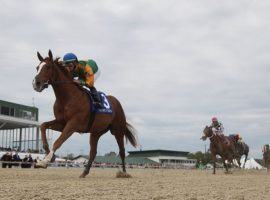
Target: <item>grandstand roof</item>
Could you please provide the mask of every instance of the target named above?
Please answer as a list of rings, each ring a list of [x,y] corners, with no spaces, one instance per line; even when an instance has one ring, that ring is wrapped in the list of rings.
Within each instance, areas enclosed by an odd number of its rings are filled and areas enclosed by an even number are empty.
[[[165,150],[158,149],[156,150],[150,150],[134,151],[129,151],[128,153],[130,154],[129,157],[149,157],[164,156],[168,156],[181,157],[185,157],[190,153],[185,151],[181,151]]]
[[[14,129],[23,128],[36,127],[40,125],[40,123],[36,121],[15,117],[3,115],[0,114],[0,130]]]
[[[141,157],[131,157],[127,156],[125,159],[126,164],[158,164],[158,163],[147,158]],[[117,164],[121,164],[122,162],[120,157],[118,156],[96,156],[95,161],[97,163],[106,163]],[[85,159],[85,156],[78,156],[73,159],[78,159],[80,157],[84,157]]]
[[[127,164],[157,164],[157,162],[155,162],[147,158],[139,157],[129,157],[129,156],[125,158],[126,165]],[[102,163],[114,163],[121,164],[122,162],[120,157],[118,156],[97,156],[95,160],[95,162]]]

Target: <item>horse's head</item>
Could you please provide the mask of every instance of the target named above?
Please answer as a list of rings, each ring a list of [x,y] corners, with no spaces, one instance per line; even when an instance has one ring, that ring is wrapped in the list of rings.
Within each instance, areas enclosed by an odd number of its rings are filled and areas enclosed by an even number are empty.
[[[52,50],[49,50],[48,55],[48,57],[44,58],[41,56],[39,52],[37,52],[37,56],[40,61],[39,65],[37,67],[37,73],[38,73],[35,77],[33,81],[33,87],[36,91],[40,92],[47,88],[49,84],[55,83],[57,82],[56,79],[58,78],[59,72],[58,74],[59,71],[64,72],[65,76],[70,78],[71,80],[71,76],[62,65],[61,62],[57,61],[59,60],[59,58],[53,59],[53,55],[51,51]]]
[[[213,136],[213,133],[211,125],[210,127],[206,126],[203,131],[203,136],[201,138],[202,140],[206,140],[209,136],[209,138]]]
[[[40,62],[36,69],[37,69],[37,74],[34,79],[32,84],[34,89],[39,92],[43,91],[44,89],[48,87],[49,84],[52,80],[54,70],[54,66],[53,57],[51,50],[49,50],[48,57],[44,58],[41,56],[39,52],[37,52],[37,56],[40,61]]]

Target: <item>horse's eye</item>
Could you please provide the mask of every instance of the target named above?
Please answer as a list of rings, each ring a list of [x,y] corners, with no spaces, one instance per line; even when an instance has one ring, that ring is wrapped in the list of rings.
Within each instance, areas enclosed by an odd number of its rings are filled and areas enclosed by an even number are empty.
[[[39,70],[39,66],[37,66],[36,68],[37,72]]]

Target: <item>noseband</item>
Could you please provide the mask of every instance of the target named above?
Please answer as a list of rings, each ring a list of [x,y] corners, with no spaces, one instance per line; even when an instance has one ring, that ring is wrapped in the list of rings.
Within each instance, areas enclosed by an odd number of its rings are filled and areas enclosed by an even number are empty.
[[[58,84],[70,84],[75,82],[72,81],[66,81],[54,80],[55,78],[54,79],[55,75],[55,72],[54,72],[51,79],[48,80],[45,84],[46,84],[46,88],[49,86],[47,85]],[[53,67],[61,67],[59,66],[58,66],[54,63],[52,63]]]

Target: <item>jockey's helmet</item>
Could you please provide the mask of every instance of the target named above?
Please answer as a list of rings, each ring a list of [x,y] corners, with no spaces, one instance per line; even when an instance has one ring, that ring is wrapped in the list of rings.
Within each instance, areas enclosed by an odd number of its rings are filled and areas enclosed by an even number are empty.
[[[212,122],[218,122],[218,121],[217,117],[212,117]]]
[[[66,53],[63,58],[63,60],[65,63],[69,63],[77,60],[77,56],[73,53]]]

